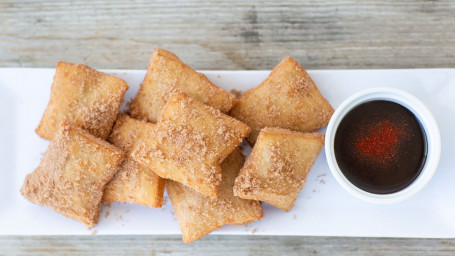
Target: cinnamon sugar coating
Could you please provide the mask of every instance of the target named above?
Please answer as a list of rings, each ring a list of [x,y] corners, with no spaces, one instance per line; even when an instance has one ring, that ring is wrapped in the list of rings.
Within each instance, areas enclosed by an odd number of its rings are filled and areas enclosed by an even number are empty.
[[[222,180],[217,198],[211,198],[203,195],[191,188],[174,181],[166,180],[166,187],[176,215],[179,221],[183,237],[183,242],[188,243],[194,241],[227,224],[233,224],[237,225],[246,224],[263,218],[263,213],[260,201],[247,200],[234,196],[233,191],[234,181],[243,165],[244,161],[243,155],[237,147],[221,164],[222,172]]]
[[[143,119],[156,123],[172,92],[176,89],[186,93],[190,96],[203,103],[219,110],[226,114],[237,102],[236,98],[228,92],[210,82],[208,78],[204,75],[195,71],[189,66],[185,64],[174,54],[168,51],[161,49],[155,49],[151,58],[147,73],[138,93],[131,105],[130,113],[132,117]]]
[[[334,111],[328,101],[323,97],[310,77],[300,64],[288,56],[282,60],[272,71],[268,78],[257,87],[246,92],[240,96],[239,102],[232,110],[230,115],[245,123],[252,129],[248,137],[251,144],[254,144],[261,129],[267,127],[277,127],[304,132],[313,132],[328,124],[330,118]]]
[[[253,149],[235,182],[234,189],[234,195],[246,199],[250,199],[264,201],[285,211],[289,211],[293,206],[301,190],[307,176],[316,159],[323,147],[324,143],[324,135],[317,133],[302,133],[279,128],[264,128],[260,133]]]
[[[132,153],[132,158],[141,164],[150,168],[161,177],[174,180],[193,188],[202,194],[212,197],[217,196],[218,188],[221,182],[221,162],[239,145],[249,132],[248,126],[235,119],[223,114],[218,110],[201,103],[182,92],[175,91],[171,96],[163,111],[160,119],[155,129],[142,137],[142,141],[138,144]]]
[[[36,133],[43,138],[51,140],[58,129],[62,121],[70,121],[76,126],[83,128],[93,135],[106,140],[111,130],[120,107],[121,102],[124,95],[129,86],[126,82],[120,79],[95,70],[87,66],[62,62],[57,64],[49,102],[39,125],[36,129]]]
[[[63,122],[61,127],[48,147],[38,168],[32,173],[27,176],[21,190],[21,194],[31,202],[45,206],[65,216],[81,222],[90,227],[94,226],[98,221],[102,197],[105,186],[118,170],[118,166],[124,158],[124,154],[121,150],[110,144],[93,136],[86,131]]]
[[[112,132],[109,138],[109,142],[123,150],[127,156],[120,166],[119,170],[115,175],[111,181],[107,184],[103,198],[103,202],[125,202],[139,204],[156,208],[162,207],[163,201],[163,196],[165,181],[149,168],[142,165],[131,159],[130,154],[136,143],[142,134],[154,128],[155,124],[134,119],[124,114],[119,114]]]

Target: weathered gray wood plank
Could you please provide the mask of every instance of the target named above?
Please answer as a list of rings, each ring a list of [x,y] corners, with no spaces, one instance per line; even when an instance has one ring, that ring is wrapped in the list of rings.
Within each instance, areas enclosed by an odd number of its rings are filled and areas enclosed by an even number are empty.
[[[330,0],[249,2],[243,1],[147,1],[143,0],[127,1],[88,0],[78,1],[47,0],[43,1],[10,1],[0,0],[0,67],[14,66],[33,67],[52,67],[60,60],[82,63],[98,68],[146,69],[153,48],[162,47],[175,52],[187,63],[198,69],[271,69],[283,56],[292,55],[308,69],[387,68],[440,67],[455,67],[455,2],[447,0],[406,2],[389,0],[383,1]],[[244,236],[209,236],[192,244],[184,245],[179,236],[5,236],[0,238],[0,255],[58,255],[73,254],[95,255],[106,254],[111,255],[140,254],[161,255],[167,253],[205,255],[225,254],[233,255],[455,255],[455,239],[395,239],[373,238]]]
[[[182,244],[180,236],[99,236],[95,237],[85,236],[40,236],[38,237],[0,237],[0,254],[11,255],[63,255],[72,254],[95,255],[123,255],[127,254],[134,255],[161,255],[171,253],[175,255],[272,255],[328,255],[337,256],[342,255],[357,256],[364,255],[417,256],[421,255],[446,256],[455,255],[455,242],[436,239],[390,239],[370,238],[314,237],[286,237],[264,236],[241,237],[231,236],[209,236],[188,245]]]
[[[455,67],[455,1],[419,1],[402,3],[398,1],[357,1],[353,0],[333,1],[279,1],[259,2],[233,1],[164,1],[154,2],[138,0],[132,1],[71,1],[48,0],[44,1],[0,1],[0,66],[18,66],[53,67],[59,59],[83,63],[99,68],[128,68],[145,69],[153,47],[163,47],[175,52],[191,65],[199,69],[271,69],[283,56],[292,55],[310,69],[442,67]]]

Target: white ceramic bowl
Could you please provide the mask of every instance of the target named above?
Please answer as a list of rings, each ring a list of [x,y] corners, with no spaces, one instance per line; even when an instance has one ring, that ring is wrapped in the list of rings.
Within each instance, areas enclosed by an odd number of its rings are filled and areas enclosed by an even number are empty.
[[[424,187],[429,182],[436,171],[440,159],[441,151],[441,140],[438,126],[432,114],[422,102],[412,95],[403,91],[391,88],[375,88],[362,91],[348,98],[337,108],[330,121],[326,132],[325,149],[327,159],[329,167],[334,177],[343,188],[353,195],[368,202],[379,203],[392,203],[404,200],[414,195]],[[347,113],[358,105],[374,100],[384,100],[397,103],[405,107],[413,113],[420,122],[424,130],[427,141],[427,156],[426,161],[422,170],[418,177],[407,187],[397,192],[386,194],[374,194],[360,189],[350,182],[344,175],[340,169],[335,158],[334,145],[335,134],[340,123]]]

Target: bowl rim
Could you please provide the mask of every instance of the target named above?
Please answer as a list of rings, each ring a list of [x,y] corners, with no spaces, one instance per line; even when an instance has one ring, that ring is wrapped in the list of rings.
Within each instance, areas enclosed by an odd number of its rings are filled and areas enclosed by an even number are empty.
[[[418,98],[407,92],[398,89],[386,87],[378,87],[360,91],[344,100],[340,106],[335,111],[331,118],[326,131],[325,148],[326,157],[331,173],[342,187],[351,194],[365,201],[376,203],[395,203],[406,199],[416,194],[426,186],[433,176],[437,169],[441,154],[441,143],[440,132],[436,121],[428,108]],[[386,194],[376,194],[362,190],[350,182],[344,175],[339,167],[335,157],[334,146],[334,142],[336,131],[341,121],[351,109],[359,105],[373,100],[384,100],[394,102],[403,106],[413,113],[421,124],[426,136],[427,142],[427,157],[423,168],[418,176],[410,185],[399,191]]]

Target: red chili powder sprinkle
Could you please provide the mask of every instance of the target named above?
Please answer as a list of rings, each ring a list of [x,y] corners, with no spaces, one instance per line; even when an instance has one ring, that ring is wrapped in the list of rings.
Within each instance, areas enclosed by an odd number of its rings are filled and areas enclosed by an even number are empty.
[[[390,159],[394,154],[396,150],[395,149],[398,143],[398,139],[401,133],[401,131],[392,125],[389,120],[385,120],[374,124],[369,127],[369,131],[367,132],[367,136],[363,137],[362,136],[355,142],[355,146],[358,152],[363,155],[372,159],[373,160],[380,161],[384,159]]]

